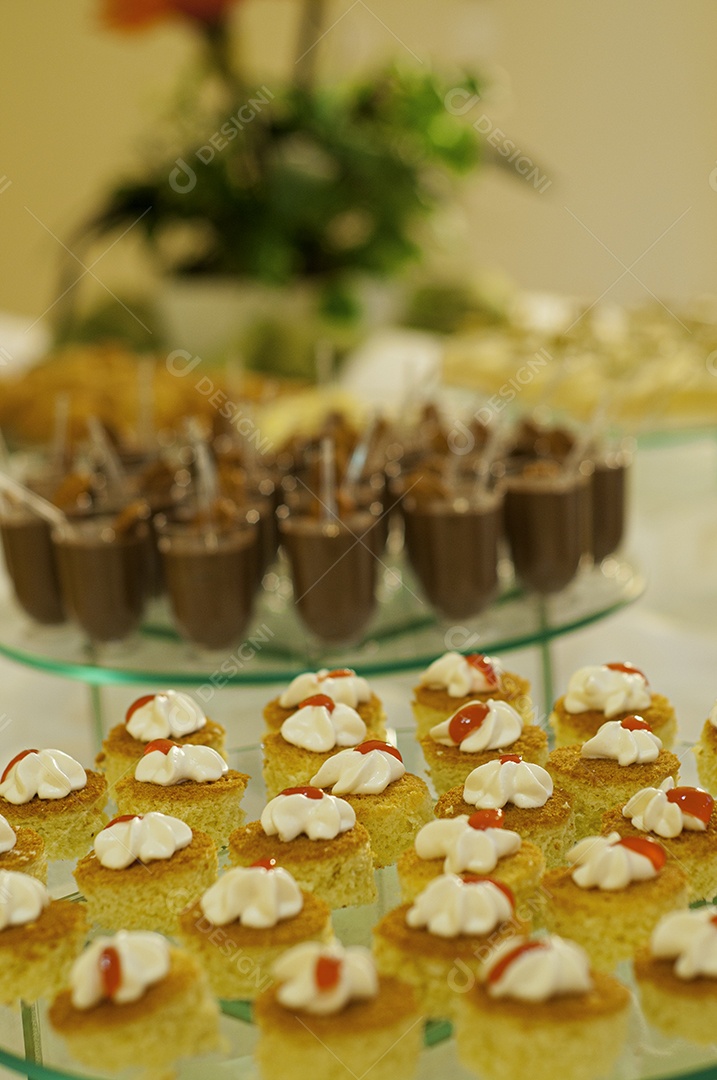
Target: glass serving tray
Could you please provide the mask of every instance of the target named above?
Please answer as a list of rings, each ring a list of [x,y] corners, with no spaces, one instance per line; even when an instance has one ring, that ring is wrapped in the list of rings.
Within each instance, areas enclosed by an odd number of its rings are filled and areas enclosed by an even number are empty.
[[[102,1080],[115,1074],[105,1072],[100,1064],[91,1072],[75,1064],[46,1020],[47,1004],[42,1002],[36,1009],[0,1009],[0,1067],[35,1080]],[[684,1080],[717,1080],[717,1045],[702,1048],[686,1041],[668,1038],[645,1022],[635,997],[625,1049],[612,1074],[603,1080],[656,1080],[669,1077]],[[176,1076],[180,1080],[261,1080],[253,1055],[258,1033],[251,1022],[251,1005],[246,1002],[221,1002],[221,1027],[226,1046],[225,1052],[178,1062]],[[371,928],[384,912],[400,903],[395,866],[377,872],[379,900],[371,905],[334,912],[334,931],[345,944],[371,945]],[[459,1064],[450,1023],[429,1021],[424,1028],[424,1048],[419,1061],[417,1080],[436,1080],[450,1076],[452,1080],[475,1080],[475,1075]],[[258,817],[266,801],[261,772],[262,760],[260,746],[239,748],[229,753],[230,765],[252,776],[243,804],[249,821]],[[49,886],[53,897],[67,896],[81,902],[71,872],[72,862],[51,864]],[[421,774],[425,768],[420,750],[409,729],[399,729],[396,738],[408,770]],[[683,763],[682,779],[688,783],[696,783],[696,773],[689,743],[681,743],[676,749]],[[616,973],[632,988],[630,965],[624,964]],[[505,1080],[525,1080],[523,1076]]]
[[[646,585],[644,574],[628,559],[606,558],[601,565],[583,571],[563,592],[544,599],[516,588],[505,573],[499,599],[479,616],[457,623],[440,622],[422,600],[411,572],[396,562],[383,570],[377,613],[360,644],[336,650],[311,640],[298,621],[286,579],[279,571],[267,575],[255,616],[240,646],[215,654],[201,654],[180,639],[172,627],[164,601],[156,603],[136,638],[119,646],[92,648],[74,627],[44,628],[31,623],[18,609],[8,592],[0,601],[0,654],[29,666],[96,686],[133,683],[196,685],[211,679],[214,687],[284,682],[307,668],[351,666],[366,677],[423,667],[446,650],[498,652],[546,643],[616,612],[642,595]]]

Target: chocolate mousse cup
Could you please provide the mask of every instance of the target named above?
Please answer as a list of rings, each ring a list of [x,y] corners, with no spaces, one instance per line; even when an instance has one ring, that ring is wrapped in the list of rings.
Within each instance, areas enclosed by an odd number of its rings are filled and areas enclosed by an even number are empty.
[[[592,482],[592,538],[591,545],[593,557],[598,562],[614,552],[619,548],[625,533],[628,471],[631,460],[631,456],[628,450],[616,450],[595,458]]]
[[[56,555],[52,543],[50,526],[42,519],[23,508],[8,508],[0,510],[0,533],[7,571],[12,583],[15,599],[26,614],[37,623],[48,626],[64,624],[66,616],[62,599]]]
[[[451,496],[416,499],[409,492],[402,504],[405,527],[405,544],[408,557],[431,604],[441,617],[451,620],[469,618],[479,613],[491,603],[498,591],[498,549],[501,532],[502,495],[496,491],[476,492],[467,487],[462,494],[459,489]]]
[[[123,515],[95,517],[71,522],[67,526],[53,529],[52,538],[57,556],[63,601],[69,615],[82,628],[93,643],[101,644],[123,641],[139,627],[143,616],[148,588],[148,567],[150,548],[149,528],[146,519],[123,523]]]
[[[565,470],[557,462],[537,461],[526,465],[505,479],[504,519],[505,531],[516,576],[523,585],[541,594],[559,592],[573,580],[583,559],[591,551],[591,467]]]
[[[339,520],[328,522],[303,514],[288,515],[279,519],[280,536],[290,565],[296,609],[304,624],[323,642],[350,643],[358,640],[374,612],[375,602],[377,556],[371,533],[376,518],[369,512],[357,512]]]
[[[157,524],[159,535],[159,545],[174,621],[183,637],[201,650],[213,653],[239,644],[252,615],[258,575],[260,535],[258,525],[243,520],[233,525],[223,524],[214,528],[189,522],[164,522],[160,519]]]

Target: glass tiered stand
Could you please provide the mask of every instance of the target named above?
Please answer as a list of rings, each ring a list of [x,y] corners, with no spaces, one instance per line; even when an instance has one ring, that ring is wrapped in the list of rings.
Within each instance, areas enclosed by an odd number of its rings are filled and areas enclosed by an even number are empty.
[[[101,691],[112,684],[224,688],[284,683],[306,668],[349,666],[370,677],[421,668],[447,649],[501,654],[531,645],[541,651],[542,702],[553,700],[550,642],[616,612],[642,595],[645,584],[641,571],[625,559],[611,558],[579,576],[565,592],[545,599],[527,595],[506,581],[498,601],[479,617],[458,625],[440,624],[420,600],[414,582],[399,565],[385,568],[378,613],[361,643],[349,650],[329,650],[308,639],[297,621],[283,574],[269,574],[257,613],[241,647],[220,656],[198,655],[176,636],[161,605],[151,612],[138,638],[116,649],[93,649],[72,629],[45,630],[29,625],[7,597],[0,601],[0,653],[22,664],[87,684],[91,698],[95,741],[98,746],[106,729]],[[0,1068],[38,1080],[105,1077],[100,1061],[91,1073],[76,1065],[46,1021],[46,1008],[42,1005],[0,1009]],[[628,1044],[612,1080],[676,1076],[700,1080],[717,1079],[717,1052],[666,1038],[647,1026],[635,1005]],[[188,1080],[211,1077],[258,1080],[252,1053],[257,1036],[248,1002],[221,1002],[223,1053],[177,1064],[177,1075]],[[334,912],[335,933],[346,943],[370,945],[371,928],[382,914],[400,901],[394,867],[378,872],[379,899],[374,905]],[[457,1080],[471,1076],[457,1063],[450,1025],[432,1021],[425,1026],[425,1049],[419,1065],[419,1080],[449,1075]],[[248,820],[258,817],[265,802],[259,746],[233,746],[229,765],[252,776],[244,803]],[[71,862],[51,864],[49,882],[51,894],[83,901],[76,891]],[[420,751],[410,731],[398,729],[397,740],[409,771],[423,772]]]

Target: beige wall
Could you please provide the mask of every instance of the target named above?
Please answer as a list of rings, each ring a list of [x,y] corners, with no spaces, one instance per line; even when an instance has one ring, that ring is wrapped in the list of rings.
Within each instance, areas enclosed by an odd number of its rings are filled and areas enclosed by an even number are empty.
[[[449,258],[501,269],[527,287],[576,291],[596,298],[653,244],[633,269],[607,294],[616,299],[687,296],[715,288],[717,248],[717,181],[709,178],[717,163],[717,71],[714,60],[717,37],[717,7],[712,0],[556,0],[442,0],[333,0],[331,11],[337,23],[321,45],[324,69],[337,74],[381,55],[438,66],[469,62],[491,64],[497,76],[491,102],[477,102],[467,119],[480,121],[485,112],[525,155],[534,157],[551,183],[541,194],[520,176],[485,175],[464,199],[465,216],[448,215],[439,230]],[[95,203],[104,185],[136,161],[141,140],[193,53],[189,34],[176,25],[129,37],[100,30],[95,0],[16,0],[5,4],[0,50],[0,99],[2,106],[0,173],[13,182],[0,195],[0,308],[36,317],[52,301],[59,246],[37,219],[63,239]],[[243,0],[242,46],[258,79],[270,85],[289,70],[296,0]],[[92,271],[118,291],[148,280],[136,244],[127,237]],[[102,288],[87,277],[81,287]]]

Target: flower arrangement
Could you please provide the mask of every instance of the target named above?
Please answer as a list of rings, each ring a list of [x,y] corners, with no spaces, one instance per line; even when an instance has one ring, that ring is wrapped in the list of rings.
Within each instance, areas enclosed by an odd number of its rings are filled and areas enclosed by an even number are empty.
[[[241,0],[102,0],[103,22],[109,29],[140,32],[168,19],[180,20],[200,43],[198,68],[192,79],[185,79],[167,125],[157,125],[152,135],[157,149],[141,175],[119,183],[82,230],[86,243],[134,226],[142,235],[161,273],[206,279],[211,275],[281,286],[311,281],[319,291],[321,315],[349,322],[359,314],[357,280],[393,278],[422,255],[420,224],[453,194],[452,179],[469,173],[481,162],[481,135],[445,104],[447,93],[459,90],[467,97],[481,93],[481,79],[472,73],[448,83],[432,72],[391,65],[345,84],[329,85],[317,78],[315,43],[322,34],[328,0],[302,0],[292,81],[258,87],[249,83],[238,62],[232,36]]]

